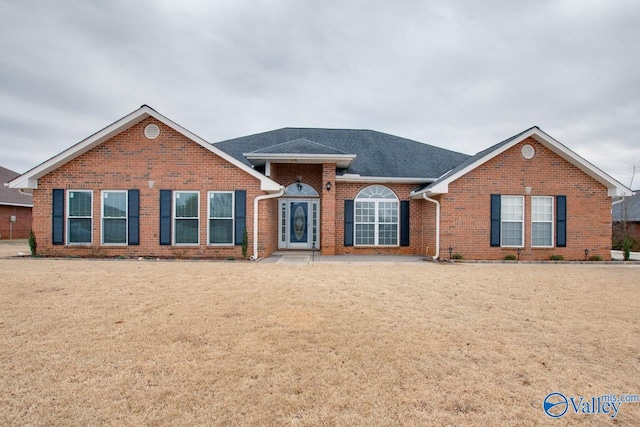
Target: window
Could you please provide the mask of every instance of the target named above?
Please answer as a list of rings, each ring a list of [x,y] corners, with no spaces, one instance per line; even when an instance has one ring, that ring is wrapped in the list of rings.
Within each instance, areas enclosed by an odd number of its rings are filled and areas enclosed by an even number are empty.
[[[127,244],[127,191],[102,191],[102,244]]]
[[[80,190],[72,190],[68,191],[67,216],[68,229],[67,240],[68,244],[91,244],[92,240],[92,191]]]
[[[387,246],[398,246],[399,208],[399,204],[396,195],[386,187],[378,185],[373,185],[362,190],[355,199],[355,245],[362,245]]]
[[[523,225],[524,217],[524,196],[501,196],[501,246],[508,247],[523,247],[524,235],[524,229]]]
[[[174,194],[174,244],[199,244],[199,192],[177,191]]]
[[[553,247],[553,197],[545,196],[532,196],[531,201],[532,216],[531,243],[532,247]]]
[[[234,192],[209,192],[209,236],[208,240],[209,244],[218,245],[232,245],[234,236]]]

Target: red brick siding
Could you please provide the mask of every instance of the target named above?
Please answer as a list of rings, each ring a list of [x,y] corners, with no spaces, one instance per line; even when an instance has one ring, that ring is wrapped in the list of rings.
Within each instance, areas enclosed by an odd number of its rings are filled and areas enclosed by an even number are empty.
[[[49,255],[108,256],[208,257],[241,257],[241,246],[207,246],[207,192],[217,190],[226,191],[247,190],[247,227],[249,234],[249,256],[252,248],[253,201],[255,197],[264,194],[260,189],[260,181],[177,132],[152,118],[148,118],[39,179],[38,189],[34,193],[34,228],[38,241],[38,252]],[[93,244],[88,246],[64,245],[51,245],[51,195],[54,188],[61,188],[67,190],[84,189],[93,191]],[[159,246],[159,193],[161,189],[200,191],[200,244],[193,246]],[[101,190],[140,189],[140,246],[121,246],[101,245]],[[161,132],[157,139],[149,140],[144,137],[143,130],[150,122],[160,126]],[[262,233],[258,244],[267,251],[273,246],[266,241],[267,233]],[[153,189],[149,189],[149,181],[154,181]],[[269,213],[261,212],[261,219]],[[260,225],[265,226],[266,221],[262,220]]]
[[[28,207],[24,207],[0,205],[0,239],[25,239],[29,237],[29,234],[32,227],[32,208]],[[16,216],[16,221],[12,224],[10,220],[12,216]]]
[[[563,255],[568,260],[584,259],[584,249],[589,249],[591,255],[599,255],[606,259],[610,259],[611,233],[611,200],[607,195],[607,188],[590,177],[533,139],[529,138],[450,184],[448,193],[437,197],[441,203],[441,257],[447,257],[446,250],[449,246],[468,259],[503,259],[505,255],[517,253],[515,248],[490,247],[490,194],[525,195],[524,246],[520,260],[547,259],[553,254]],[[567,248],[531,248],[531,196],[552,196],[565,195],[567,199]],[[537,154],[530,160],[523,159],[520,148],[525,144],[532,144]],[[525,194],[525,187],[531,187],[531,195]],[[555,218],[555,204],[554,200],[554,222]]]

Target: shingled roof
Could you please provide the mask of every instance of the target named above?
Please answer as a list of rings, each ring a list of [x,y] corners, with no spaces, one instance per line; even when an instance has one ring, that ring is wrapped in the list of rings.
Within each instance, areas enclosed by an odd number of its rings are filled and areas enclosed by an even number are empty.
[[[20,174],[0,166],[0,205],[19,206],[33,207],[33,203],[32,196],[26,195],[22,193],[17,189],[9,188],[3,184],[7,183],[20,175]]]
[[[624,220],[634,222],[640,222],[640,190],[635,190],[635,195],[626,198],[622,203],[618,203],[613,206],[612,211],[613,221],[622,221]],[[625,212],[626,210],[626,216],[624,212]]]
[[[214,145],[247,165],[252,165],[242,153],[269,152],[288,150],[293,154],[317,154],[318,150],[323,154],[340,153],[356,155],[355,159],[348,168],[339,170],[337,175],[354,174],[366,177],[419,178],[430,180],[437,178],[467,159],[468,155],[403,138],[371,130],[327,129],[315,128],[284,128],[276,130],[219,142]]]

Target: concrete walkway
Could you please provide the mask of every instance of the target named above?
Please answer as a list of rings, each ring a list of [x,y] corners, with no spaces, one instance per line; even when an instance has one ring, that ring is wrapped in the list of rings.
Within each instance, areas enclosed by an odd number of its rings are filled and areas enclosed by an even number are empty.
[[[322,255],[318,253],[314,254],[301,252],[276,252],[270,256],[262,259],[258,262],[267,263],[272,263],[286,265],[303,265],[319,263],[344,263],[348,264],[365,263],[408,263],[423,262],[431,259],[430,257],[409,255]]]

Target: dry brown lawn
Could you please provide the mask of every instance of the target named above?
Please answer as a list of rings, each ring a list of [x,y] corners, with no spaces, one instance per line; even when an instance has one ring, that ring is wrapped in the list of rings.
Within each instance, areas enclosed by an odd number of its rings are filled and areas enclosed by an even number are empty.
[[[315,264],[300,266],[230,262],[67,260],[0,258],[0,425],[343,425],[640,425],[640,403],[623,404],[615,421],[604,415],[578,415],[570,413],[555,421],[542,412],[542,399],[552,391],[588,397],[611,393],[640,394],[640,266],[609,265],[401,264]]]

